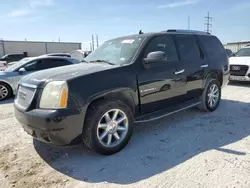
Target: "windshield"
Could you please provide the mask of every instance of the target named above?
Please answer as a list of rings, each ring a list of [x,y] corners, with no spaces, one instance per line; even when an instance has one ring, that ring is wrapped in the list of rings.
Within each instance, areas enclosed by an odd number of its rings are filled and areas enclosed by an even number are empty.
[[[108,62],[112,64],[120,65],[126,63],[130,63],[135,54],[138,49],[144,38],[145,37],[127,37],[129,38],[124,38],[116,39],[108,41],[103,44],[84,59],[88,62]]]
[[[10,66],[6,69],[5,68],[5,72],[11,72],[17,69],[22,66],[29,61],[33,59],[34,58],[23,58],[22,60],[18,61],[14,64]]]
[[[0,58],[1,59],[3,59],[7,57],[9,55],[5,55]]]
[[[244,48],[240,50],[236,53],[235,57],[236,56],[237,57],[241,57],[250,56],[250,48]]]

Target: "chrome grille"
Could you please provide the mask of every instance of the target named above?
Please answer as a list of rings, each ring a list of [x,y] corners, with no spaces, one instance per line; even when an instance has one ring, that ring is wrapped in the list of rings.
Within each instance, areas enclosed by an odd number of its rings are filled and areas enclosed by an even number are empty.
[[[23,85],[20,85],[17,92],[17,95],[15,103],[20,107],[25,110],[29,107],[34,97],[36,89],[22,86]]]
[[[230,73],[231,75],[240,76],[245,76],[247,72],[249,67],[246,65],[230,65]]]

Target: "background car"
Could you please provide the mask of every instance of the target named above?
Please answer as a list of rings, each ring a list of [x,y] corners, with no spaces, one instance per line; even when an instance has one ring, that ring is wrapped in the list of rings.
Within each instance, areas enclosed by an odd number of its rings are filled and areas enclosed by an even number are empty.
[[[4,72],[0,72],[0,100],[3,100],[9,97],[14,94],[15,95],[19,80],[24,76],[33,72],[63,66],[75,64],[81,63],[80,62],[74,59],[66,57],[56,57],[48,56],[46,57],[35,57],[25,58],[21,60],[13,65],[7,68]]]
[[[228,56],[229,57],[235,56],[234,55],[234,53],[229,49],[225,49]]]
[[[8,66],[9,63],[21,60],[22,59],[25,57],[27,57],[27,54],[23,53],[25,54],[20,53],[22,54],[7,54],[0,58],[0,71],[4,71]]]
[[[240,49],[234,56],[229,59],[230,69],[230,75],[229,80],[232,81],[250,81],[250,46],[247,46],[247,47]]]
[[[71,57],[70,53],[51,53],[49,54],[45,54],[40,56],[40,57],[43,56],[54,56],[67,57]]]

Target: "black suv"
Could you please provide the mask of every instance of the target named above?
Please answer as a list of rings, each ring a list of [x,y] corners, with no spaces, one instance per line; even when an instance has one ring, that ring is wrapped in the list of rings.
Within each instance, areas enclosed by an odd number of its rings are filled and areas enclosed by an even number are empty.
[[[86,63],[42,71],[37,74],[32,74],[22,79],[20,83],[15,101],[15,116],[29,134],[41,141],[57,145],[70,145],[82,141],[91,149],[101,154],[109,155],[117,152],[126,146],[132,134],[134,123],[153,120],[196,106],[205,111],[213,111],[219,106],[221,95],[221,87],[227,83],[229,75],[228,57],[220,41],[215,36],[202,32],[179,30],[170,30],[161,32],[141,34],[113,39],[106,42],[92,53],[85,59]]]

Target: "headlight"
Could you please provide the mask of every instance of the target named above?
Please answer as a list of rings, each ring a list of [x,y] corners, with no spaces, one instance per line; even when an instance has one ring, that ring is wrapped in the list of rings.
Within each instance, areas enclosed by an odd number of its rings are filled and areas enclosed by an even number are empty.
[[[65,108],[67,107],[68,91],[68,86],[66,82],[67,81],[52,81],[47,84],[43,90],[42,95],[40,101],[39,107],[41,108],[52,109],[58,109]]]

